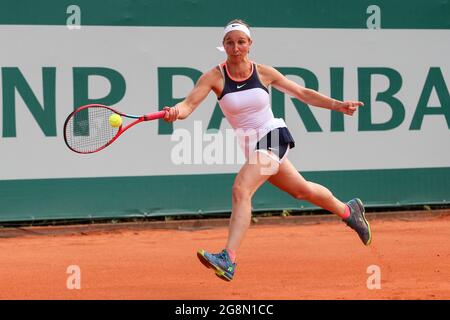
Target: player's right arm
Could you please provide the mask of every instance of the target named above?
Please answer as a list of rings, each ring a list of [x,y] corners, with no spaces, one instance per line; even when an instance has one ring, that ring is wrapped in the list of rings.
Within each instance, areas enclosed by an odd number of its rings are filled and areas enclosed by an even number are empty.
[[[180,102],[173,107],[166,107],[162,110],[167,110],[168,112],[164,118],[167,122],[172,122],[178,119],[184,119],[188,117],[200,104],[208,95],[213,88],[217,83],[218,78],[217,74],[217,70],[212,69],[201,76],[192,90],[183,101]]]

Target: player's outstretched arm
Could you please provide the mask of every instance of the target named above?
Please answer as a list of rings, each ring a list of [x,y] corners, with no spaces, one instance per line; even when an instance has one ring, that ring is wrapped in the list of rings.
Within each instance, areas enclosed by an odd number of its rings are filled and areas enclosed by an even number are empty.
[[[185,99],[177,104],[173,107],[169,107],[167,106],[162,109],[168,111],[164,119],[169,122],[172,122],[178,119],[184,119],[188,117],[200,104],[208,95],[212,88],[216,77],[214,69],[202,75],[197,82],[195,86]]]
[[[265,66],[264,71],[267,75],[271,85],[277,89],[296,98],[301,101],[309,105],[320,107],[341,112],[348,115],[353,115],[357,108],[364,105],[361,101],[340,101],[329,97],[309,88],[306,88],[287,78],[274,68]]]

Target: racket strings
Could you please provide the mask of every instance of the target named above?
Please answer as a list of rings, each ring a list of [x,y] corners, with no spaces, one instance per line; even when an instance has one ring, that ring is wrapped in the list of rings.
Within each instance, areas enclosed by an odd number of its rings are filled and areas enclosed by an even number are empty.
[[[114,112],[110,109],[99,106],[94,106],[79,111],[73,114],[71,118],[69,119],[65,128],[65,134],[67,145],[77,152],[86,153],[94,152],[110,143],[119,131],[119,127],[114,127],[110,125],[109,118]]]

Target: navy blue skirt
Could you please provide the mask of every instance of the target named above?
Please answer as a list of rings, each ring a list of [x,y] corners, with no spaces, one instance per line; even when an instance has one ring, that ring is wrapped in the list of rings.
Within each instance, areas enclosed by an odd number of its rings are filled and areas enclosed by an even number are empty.
[[[258,141],[255,150],[266,150],[271,151],[277,155],[281,160],[285,154],[286,154],[287,150],[295,147],[295,142],[290,132],[287,127],[280,127],[282,128],[277,128],[271,131],[266,135]]]

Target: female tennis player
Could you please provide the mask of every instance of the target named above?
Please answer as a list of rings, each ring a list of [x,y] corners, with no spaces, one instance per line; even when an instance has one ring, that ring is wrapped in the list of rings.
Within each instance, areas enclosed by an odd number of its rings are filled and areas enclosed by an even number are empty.
[[[326,187],[304,179],[287,157],[289,150],[294,147],[295,143],[283,119],[275,118],[271,109],[268,87],[271,86],[309,105],[338,111],[350,116],[364,103],[356,101],[339,101],[302,86],[288,79],[272,67],[252,62],[249,58],[249,51],[252,45],[252,38],[248,25],[241,20],[233,20],[224,28],[223,48],[227,55],[226,61],[213,68],[201,76],[194,88],[183,101],[172,107],[165,107],[166,112],[165,120],[169,122],[188,117],[208,95],[212,91],[216,94],[220,107],[231,125],[239,134],[246,156],[246,161],[236,176],[232,190],[232,209],[226,246],[220,253],[214,254],[201,249],[196,253],[201,262],[214,270],[219,277],[228,281],[232,280],[236,269],[236,255],[251,221],[251,199],[256,190],[267,180],[274,185],[297,199],[308,201],[339,216],[346,224],[357,232],[364,245],[369,245],[371,241],[370,225],[366,219],[362,201],[356,198],[344,203],[337,199]]]

